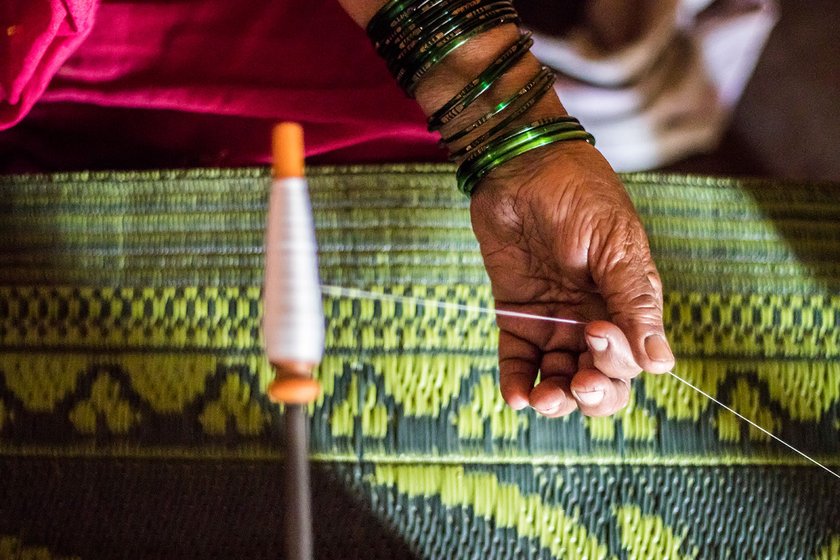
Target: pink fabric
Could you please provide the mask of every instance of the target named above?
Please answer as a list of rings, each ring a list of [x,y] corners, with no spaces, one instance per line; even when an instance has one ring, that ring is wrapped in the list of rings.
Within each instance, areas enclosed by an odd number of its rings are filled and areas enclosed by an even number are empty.
[[[53,75],[81,43],[92,29],[97,0],[4,0],[0,9],[0,54],[0,130],[10,127],[24,117],[43,93]]]
[[[15,41],[3,82],[0,128],[14,125],[38,100],[41,105],[57,103],[106,107],[169,110],[199,114],[271,120],[295,120],[305,124],[308,156],[343,151],[364,157],[364,146],[398,145],[405,147],[388,157],[411,159],[413,149],[437,159],[443,154],[435,147],[436,138],[425,130],[424,117],[415,103],[398,90],[362,32],[341,9],[336,0],[197,0],[101,2],[96,11],[96,0],[59,1],[15,0],[18,33],[8,39]],[[158,134],[178,134],[174,128]],[[267,151],[257,159],[267,160]],[[91,28],[95,10],[97,23]]]

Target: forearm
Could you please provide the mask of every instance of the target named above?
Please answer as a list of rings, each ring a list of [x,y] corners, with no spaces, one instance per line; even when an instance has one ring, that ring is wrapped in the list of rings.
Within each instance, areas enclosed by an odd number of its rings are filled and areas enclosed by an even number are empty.
[[[427,116],[431,115],[454,96],[513,43],[518,37],[517,27],[512,24],[504,24],[493,28],[472,38],[433,67],[418,83],[415,93],[416,101]],[[443,138],[463,129],[516,92],[538,72],[540,65],[534,56],[528,53],[521,60],[496,81],[486,93],[482,95],[463,112],[443,126],[440,131]],[[565,111],[556,95],[552,89],[511,124],[521,124],[545,117],[565,115]],[[385,4],[385,0],[338,0],[357,24],[364,28],[377,11]],[[480,129],[464,137],[457,145],[465,144],[482,133]]]

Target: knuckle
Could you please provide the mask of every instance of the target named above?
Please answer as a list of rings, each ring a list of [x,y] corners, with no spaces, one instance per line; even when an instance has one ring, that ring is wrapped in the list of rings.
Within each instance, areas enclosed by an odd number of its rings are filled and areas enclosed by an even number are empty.
[[[627,357],[623,357],[617,365],[616,370],[619,374],[611,377],[618,379],[631,379],[637,377],[643,370],[643,368]]]
[[[661,294],[663,290],[663,285],[660,277],[656,268],[651,258],[649,265],[649,269],[647,273],[647,279],[656,294]]]
[[[589,408],[583,411],[584,415],[591,417],[605,417],[613,414],[618,410],[611,407],[602,406],[595,408]]]
[[[648,330],[662,330],[663,303],[656,295],[646,292],[631,295],[619,296],[610,301],[610,312],[616,322],[621,326],[631,326]]]
[[[617,395],[614,406],[615,406],[615,412],[625,408],[629,403],[629,392],[622,391],[621,393]]]

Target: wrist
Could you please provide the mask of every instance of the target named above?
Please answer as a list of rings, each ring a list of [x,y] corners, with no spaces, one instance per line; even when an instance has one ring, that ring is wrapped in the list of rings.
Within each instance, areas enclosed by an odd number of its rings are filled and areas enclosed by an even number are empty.
[[[518,28],[520,20],[511,0],[388,0],[367,23],[366,30],[378,54],[384,59],[391,74],[408,95],[415,98],[428,117],[429,130],[438,130],[452,160],[459,163],[457,175],[459,189],[466,195],[494,169],[528,152],[553,143],[583,140],[594,144],[594,138],[582,128],[578,120],[567,116],[553,88],[555,78],[552,71],[538,62],[528,51],[532,41],[529,33],[521,33]]]
[[[430,116],[452,99],[469,82],[477,77],[477,68],[485,68],[514,43],[519,35],[516,25],[504,25],[471,39],[460,49],[445,59],[420,81],[415,92],[416,100],[426,115]],[[465,109],[439,128],[442,137],[447,138],[462,131],[496,108],[531,80],[542,66],[532,54],[527,53],[495,81],[490,87]],[[549,117],[563,116],[567,114],[552,86],[528,108],[508,123],[509,128]],[[468,145],[486,131],[486,127],[481,126],[449,145],[450,153],[455,152],[456,148]],[[467,156],[462,154],[452,160],[459,163]]]
[[[507,24],[477,35],[468,41],[460,48],[439,63],[419,82],[415,94],[415,99],[428,117],[459,92],[463,86],[475,77],[477,69],[484,68],[500,55],[519,35],[517,25]]]

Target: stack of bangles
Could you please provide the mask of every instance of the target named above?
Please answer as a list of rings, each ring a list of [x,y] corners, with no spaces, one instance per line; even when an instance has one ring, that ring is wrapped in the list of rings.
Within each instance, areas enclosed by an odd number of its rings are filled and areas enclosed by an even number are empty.
[[[476,35],[507,23],[520,24],[519,18],[511,0],[389,0],[373,17],[367,27],[367,33],[379,55],[385,59],[389,71],[408,95],[413,96],[419,81],[438,63]],[[585,130],[575,118],[567,116],[549,117],[522,126],[521,119],[554,86],[554,74],[549,68],[542,68],[516,91],[468,126],[442,139],[453,160],[462,160],[457,172],[458,189],[469,197],[477,184],[495,168],[527,152],[556,142],[583,140],[595,145],[594,137]],[[533,42],[527,31],[510,45],[488,66],[428,119],[429,131],[438,131],[460,115],[495,84],[527,54]],[[455,144],[471,136],[467,143],[456,148]]]

